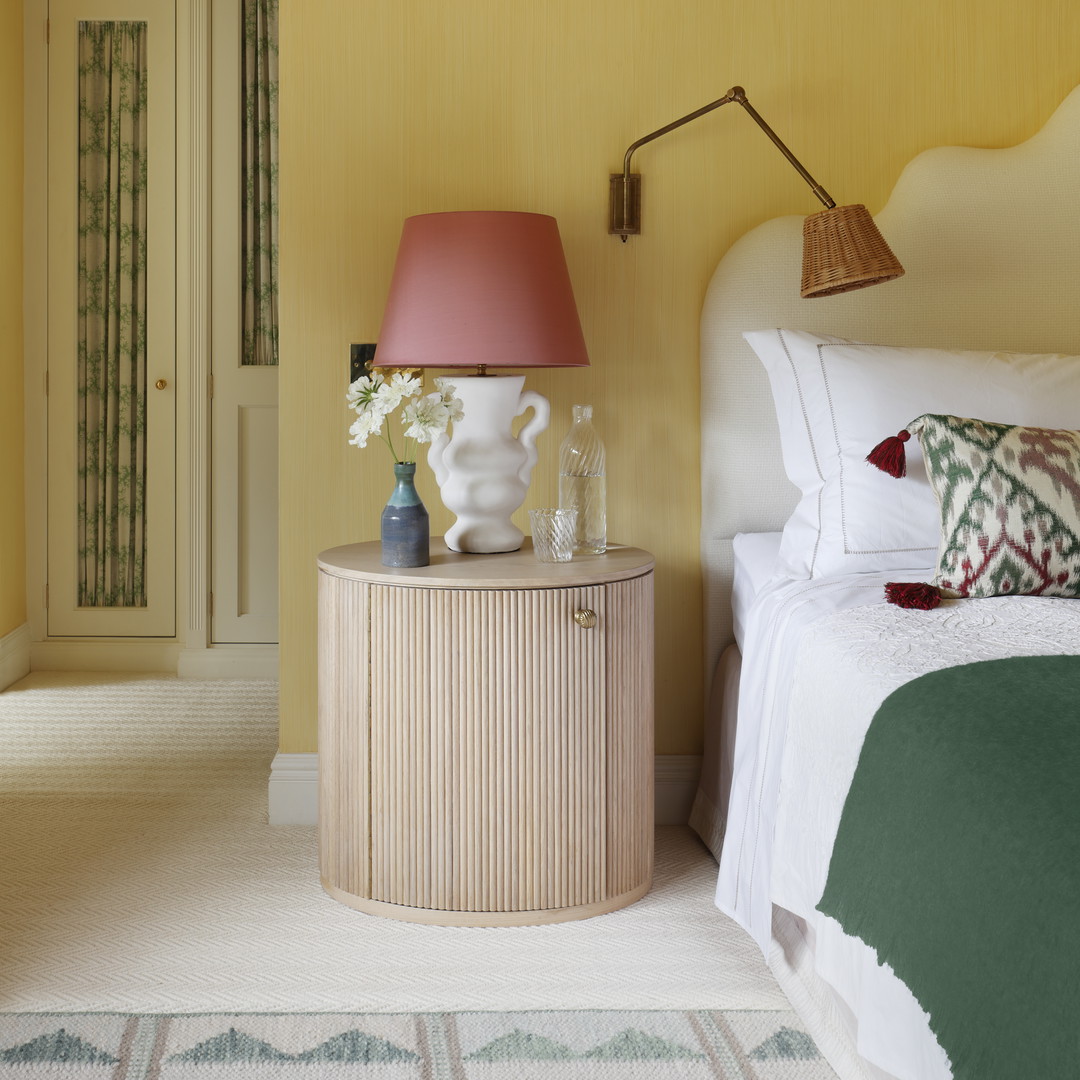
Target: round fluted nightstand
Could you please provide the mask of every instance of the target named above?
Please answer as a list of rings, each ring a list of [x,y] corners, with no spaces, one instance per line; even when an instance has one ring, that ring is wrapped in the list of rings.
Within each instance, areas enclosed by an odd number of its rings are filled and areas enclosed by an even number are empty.
[[[336,899],[371,914],[444,925],[490,926],[547,923],[588,917],[622,907],[645,895],[651,882],[653,828],[653,557],[640,549],[614,546],[605,554],[553,565],[535,561],[528,538],[521,552],[491,555],[454,553],[433,538],[430,566],[406,569],[382,567],[378,542],[334,548],[319,555],[319,650],[320,868],[324,888]]]

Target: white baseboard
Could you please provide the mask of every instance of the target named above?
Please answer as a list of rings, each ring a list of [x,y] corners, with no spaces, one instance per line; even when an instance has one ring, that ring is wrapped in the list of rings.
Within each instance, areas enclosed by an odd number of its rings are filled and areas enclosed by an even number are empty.
[[[277,645],[218,645],[204,649],[185,649],[179,655],[177,672],[180,677],[205,680],[228,679],[243,679],[278,680],[279,652]]]
[[[318,803],[318,753],[278,753],[272,763],[269,784],[269,822],[274,825],[313,825],[317,823]],[[655,803],[656,825],[683,824],[687,822],[697,786],[701,763],[700,756],[659,755],[655,759]]]
[[[176,641],[102,639],[98,641],[54,640],[32,642],[30,646],[30,660],[32,670],[84,671],[175,672],[181,647]]]
[[[0,641],[0,689],[5,685],[4,657],[7,640],[21,634],[19,646],[28,656],[29,670],[167,672],[175,672],[181,677],[195,679],[243,679],[278,680],[278,645],[232,645],[198,649],[184,649],[176,641],[103,639],[99,640],[51,640],[31,642],[29,626],[25,626]],[[21,678],[26,670],[10,679]]]
[[[657,825],[687,824],[698,784],[702,758],[698,755],[657,755],[654,760],[655,806],[655,820]]]
[[[272,761],[269,785],[269,821],[271,825],[317,825],[318,809],[318,753],[284,753],[278,752]]]
[[[0,638],[0,692],[30,673],[31,667],[31,630],[27,622]]]

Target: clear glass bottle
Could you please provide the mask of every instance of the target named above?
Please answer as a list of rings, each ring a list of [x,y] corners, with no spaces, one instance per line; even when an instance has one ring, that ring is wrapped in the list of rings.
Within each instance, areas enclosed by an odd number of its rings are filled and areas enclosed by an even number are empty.
[[[573,422],[560,447],[559,507],[578,511],[574,549],[575,554],[599,554],[606,551],[606,498],[605,449],[592,424],[592,405],[574,405],[573,410]]]

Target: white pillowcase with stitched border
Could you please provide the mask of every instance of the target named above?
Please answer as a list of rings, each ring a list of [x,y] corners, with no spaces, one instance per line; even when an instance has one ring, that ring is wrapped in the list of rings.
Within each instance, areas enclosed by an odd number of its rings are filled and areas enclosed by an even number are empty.
[[[785,471],[802,495],[784,529],[779,562],[793,578],[928,567],[937,560],[941,519],[916,439],[906,443],[908,480],[902,484],[866,463],[866,456],[879,441],[898,432],[918,416],[928,412],[985,417],[997,423],[1077,430],[1080,426],[1080,357],[1060,354],[960,351],[865,344],[806,332],[776,329],[743,334],[767,370],[778,418]]]

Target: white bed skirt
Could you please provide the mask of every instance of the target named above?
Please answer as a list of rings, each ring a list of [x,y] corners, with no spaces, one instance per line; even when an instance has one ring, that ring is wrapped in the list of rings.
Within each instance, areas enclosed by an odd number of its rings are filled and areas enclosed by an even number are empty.
[[[782,908],[773,907],[773,939],[767,963],[784,993],[814,1039],[819,1050],[836,1072],[840,1080],[896,1080],[895,1076],[878,1068],[860,1056],[856,1050],[857,1023],[850,1010],[832,988],[815,970],[811,930],[803,920]]]
[[[735,723],[725,723],[724,717],[736,717],[742,659],[737,645],[731,644],[723,651],[716,666],[706,707],[703,759],[699,784],[688,821],[718,861],[723,841],[728,800],[730,794],[734,753]]]

